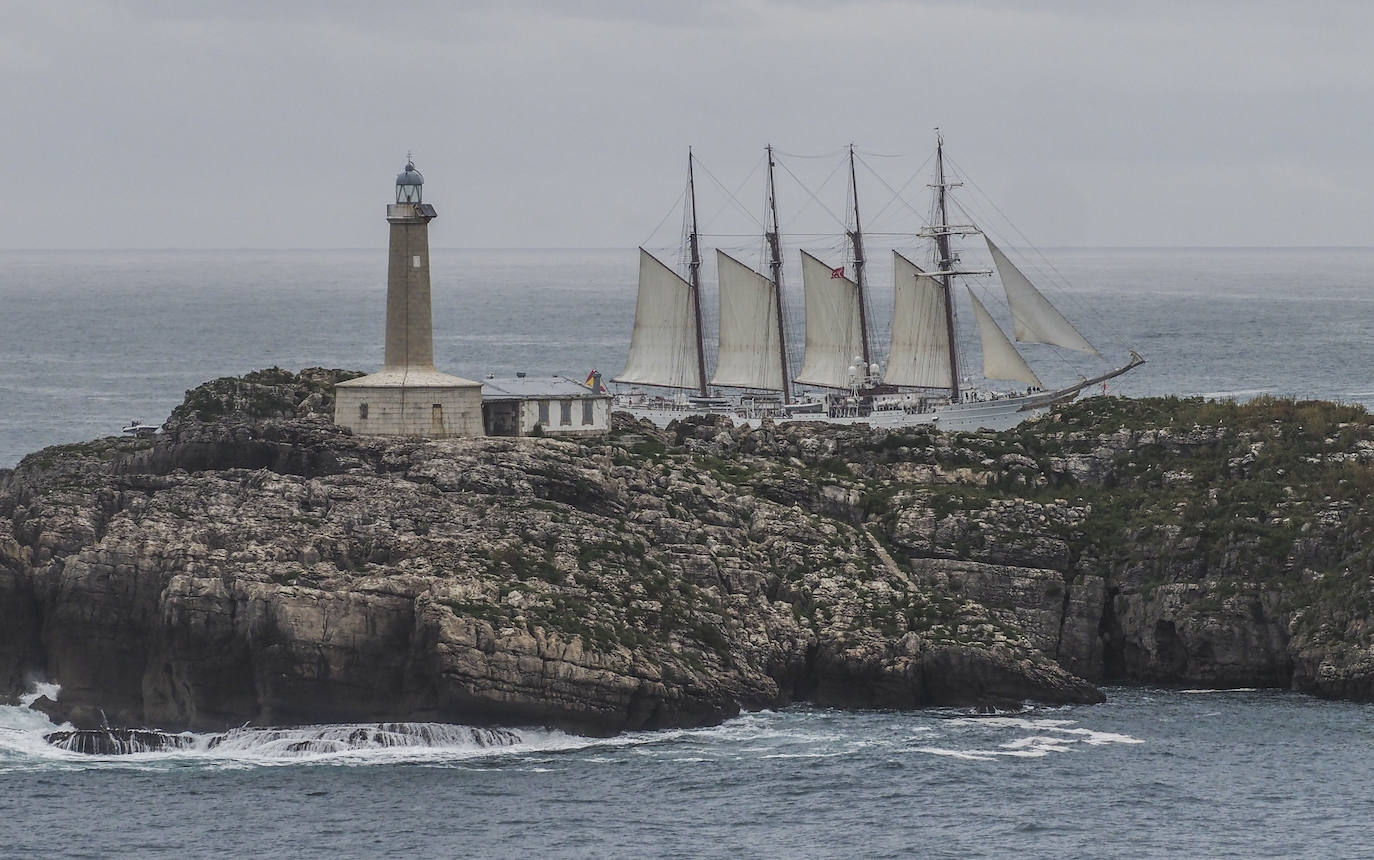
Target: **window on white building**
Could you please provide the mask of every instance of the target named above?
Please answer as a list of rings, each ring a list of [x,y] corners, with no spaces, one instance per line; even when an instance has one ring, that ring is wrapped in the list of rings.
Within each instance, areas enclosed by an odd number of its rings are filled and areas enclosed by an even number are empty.
[[[592,425],[594,422],[594,401],[590,399],[584,399],[582,402],[582,425]]]
[[[550,416],[550,401],[539,401],[538,408],[538,423],[545,426],[549,426]]]
[[[562,400],[560,403],[560,426],[568,426],[572,424],[572,400]]]

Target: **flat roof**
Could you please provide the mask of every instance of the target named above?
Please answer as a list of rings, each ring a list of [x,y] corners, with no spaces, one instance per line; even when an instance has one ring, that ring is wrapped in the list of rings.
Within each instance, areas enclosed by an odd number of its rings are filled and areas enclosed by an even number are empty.
[[[403,368],[399,369],[384,369],[372,374],[338,383],[336,387],[373,388],[465,388],[475,387],[480,383],[433,370]]]
[[[610,398],[609,393],[596,393],[581,382],[564,376],[554,375],[500,378],[490,377],[482,380],[482,397],[489,400],[530,399]]]

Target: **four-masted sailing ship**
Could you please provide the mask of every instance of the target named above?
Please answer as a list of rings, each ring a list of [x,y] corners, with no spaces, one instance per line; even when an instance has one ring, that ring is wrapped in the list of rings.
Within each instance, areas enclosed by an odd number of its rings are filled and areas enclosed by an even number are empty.
[[[1144,363],[1133,349],[1125,365],[1048,390],[972,289],[968,291],[981,345],[983,378],[1025,385],[1011,392],[962,385],[954,291],[957,277],[992,274],[989,270],[963,270],[952,238],[982,234],[1002,284],[1016,342],[1044,344],[1101,357],[1098,351],[975,224],[950,224],[948,190],[959,185],[946,179],[942,138],[937,129],[933,221],[915,235],[934,244],[934,270],[926,271],[894,249],[891,335],[884,364],[874,361],[865,296],[865,261],[853,146],[849,148],[852,229],[845,229],[853,277],[804,250],[801,254],[805,324],[804,360],[794,374],[790,371],[783,311],[783,262],[774,183],[772,146],[767,148],[765,244],[767,275],[717,249],[719,316],[715,368],[708,377],[701,303],[701,266],[693,161],[689,151],[686,278],[641,247],[635,322],[625,369],[612,381],[634,389],[618,391],[615,406],[660,425],[691,414],[727,414],[740,421],[821,421],[895,427],[932,423],[948,429],[1005,429]],[[638,386],[677,390],[676,396],[650,394]],[[794,385],[823,392],[797,396]]]

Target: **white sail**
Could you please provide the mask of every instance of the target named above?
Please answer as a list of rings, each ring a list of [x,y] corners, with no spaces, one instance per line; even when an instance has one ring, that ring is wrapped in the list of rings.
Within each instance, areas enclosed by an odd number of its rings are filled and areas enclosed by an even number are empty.
[[[1094,354],[1100,354],[1026,277],[985,234],[986,242],[1003,284],[1007,300],[1012,312],[1014,338],[1020,342],[1043,343]]]
[[[1043,387],[1042,382],[1011,343],[982,303],[970,288],[969,292],[980,335],[983,356],[984,374],[985,378],[1021,381],[1037,387]]]
[[[775,282],[717,249],[720,308],[719,345],[716,368],[710,384],[723,386],[775,390],[782,389],[776,290]]]
[[[925,273],[899,253],[894,250],[894,308],[890,344],[884,382],[891,385],[949,388],[953,386],[945,292],[941,284]]]
[[[686,389],[698,389],[700,366],[697,318],[690,284],[648,252],[641,248],[638,292],[633,333],[625,368],[614,380],[621,383],[643,384]]]
[[[806,333],[803,366],[794,378],[799,383],[836,388],[848,388],[850,381],[848,369],[856,356],[864,356],[860,312],[861,295],[857,284],[808,253],[802,250],[802,264],[805,304]]]

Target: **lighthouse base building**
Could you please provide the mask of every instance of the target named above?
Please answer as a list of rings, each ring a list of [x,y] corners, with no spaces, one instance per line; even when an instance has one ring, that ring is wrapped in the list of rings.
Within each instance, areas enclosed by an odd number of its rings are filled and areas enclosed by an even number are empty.
[[[384,371],[341,383],[336,388],[335,423],[359,434],[441,438],[484,435],[481,388],[480,383],[435,371]]]
[[[396,181],[396,202],[386,207],[390,231],[386,315],[386,340],[384,366],[379,372],[337,385],[334,422],[359,434],[441,438],[484,435],[481,383],[438,372],[433,362],[428,223],[436,217],[434,206],[422,202],[423,178],[410,161]]]

